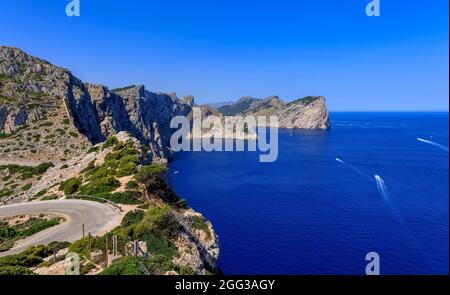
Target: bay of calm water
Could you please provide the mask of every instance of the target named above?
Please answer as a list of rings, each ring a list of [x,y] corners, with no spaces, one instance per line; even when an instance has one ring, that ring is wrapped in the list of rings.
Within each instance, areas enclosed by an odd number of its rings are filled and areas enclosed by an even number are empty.
[[[192,207],[210,219],[220,239],[221,249],[219,264],[225,274],[365,274],[365,255],[372,250],[380,254],[381,274],[448,274],[449,218],[448,113],[330,113],[332,128],[327,131],[299,131],[279,130],[279,159],[273,163],[258,163],[258,152],[182,152],[176,154],[170,168],[172,184],[179,195],[187,200]],[[438,146],[416,140],[420,138],[445,146]],[[375,174],[380,176],[377,184]]]

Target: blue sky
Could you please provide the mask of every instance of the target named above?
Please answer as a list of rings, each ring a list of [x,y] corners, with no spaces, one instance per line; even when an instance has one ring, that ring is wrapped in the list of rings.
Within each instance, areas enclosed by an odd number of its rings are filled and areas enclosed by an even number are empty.
[[[288,101],[308,95],[324,95],[331,111],[411,111],[448,110],[449,73],[448,44],[448,0],[423,1],[415,0],[381,0],[381,17],[369,17],[365,15],[366,0],[255,1],[251,0],[167,1],[139,1],[81,0],[81,16],[69,18],[65,14],[66,0],[3,0],[0,5],[0,44],[18,47],[29,53],[46,59],[55,64],[68,68],[83,81],[104,84],[110,88],[143,83],[150,91],[175,92],[180,96],[192,94],[198,103],[234,100],[242,96],[264,97],[275,94]]]

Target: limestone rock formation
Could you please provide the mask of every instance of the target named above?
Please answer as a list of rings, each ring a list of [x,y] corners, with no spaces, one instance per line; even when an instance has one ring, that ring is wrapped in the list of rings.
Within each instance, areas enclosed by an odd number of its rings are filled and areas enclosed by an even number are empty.
[[[244,116],[248,115],[259,116],[278,116],[279,122],[278,126],[281,128],[318,129],[326,129],[330,128],[330,124],[325,98],[312,96],[299,99],[289,103],[285,103],[278,96],[271,96],[264,99],[258,99],[250,97],[245,97],[240,99],[235,103],[216,109],[224,115],[240,115]]]
[[[141,85],[126,87],[112,91],[103,86],[85,83],[75,77],[67,70],[53,65],[43,60],[28,55],[19,49],[7,47],[0,47],[0,133],[12,135],[21,128],[31,128],[41,136],[59,131],[61,137],[69,128],[72,135],[66,140],[56,140],[53,145],[64,149],[69,141],[74,141],[72,137],[80,139],[73,143],[87,147],[91,144],[96,144],[103,141],[108,137],[121,131],[127,131],[142,142],[147,145],[154,161],[166,161],[170,154],[168,147],[172,131],[170,127],[170,119],[177,115],[187,115],[190,111],[193,104],[194,98],[190,96],[181,101],[173,94],[154,93],[147,90]],[[50,156],[56,153],[44,152],[45,147],[40,148],[38,144],[36,154]],[[67,127],[56,124],[58,128],[48,128],[60,121],[68,122]],[[39,126],[49,119],[45,126]]]
[[[283,128],[319,129],[330,129],[330,124],[329,117],[324,97],[307,97],[302,99],[292,102],[284,106],[277,114],[279,118],[279,126]]]

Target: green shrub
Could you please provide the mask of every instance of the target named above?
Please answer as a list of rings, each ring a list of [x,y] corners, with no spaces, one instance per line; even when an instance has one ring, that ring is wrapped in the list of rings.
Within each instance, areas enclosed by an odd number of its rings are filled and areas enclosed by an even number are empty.
[[[99,147],[97,146],[93,146],[95,147],[91,147],[87,152],[88,154],[91,153],[98,152],[99,151]]]
[[[96,168],[95,164],[95,160],[93,161],[91,161],[88,165],[87,167],[82,170],[81,169],[81,173],[87,173],[95,169]]]
[[[176,269],[179,275],[197,275],[197,272],[193,269],[189,267],[183,266],[178,266]]]
[[[145,233],[141,238],[141,240],[145,241],[147,244],[147,248],[152,254],[157,255],[162,255],[166,257],[171,258],[175,255],[177,249],[175,245],[170,241],[166,238],[158,237],[151,233]]]
[[[171,258],[163,255],[153,255],[150,259],[145,262],[145,265],[150,272],[156,274],[163,274],[167,271],[172,270],[176,270]]]
[[[33,168],[33,173],[36,174],[44,174],[49,168],[54,167],[54,164],[49,162],[50,163],[43,163]]]
[[[212,236],[209,226],[207,224],[204,219],[199,216],[193,216],[192,218],[193,224],[192,222],[192,227],[195,229],[201,230],[205,232],[207,241],[211,240]]]
[[[57,252],[60,250],[67,248],[71,245],[71,243],[66,241],[53,241],[55,242],[51,242],[47,247],[49,253]]]
[[[27,191],[33,186],[31,185],[33,184],[30,183],[26,184],[21,187],[22,191]]]
[[[111,152],[106,155],[104,160],[107,165],[112,165],[110,164],[114,163],[116,164],[114,164],[117,168],[118,164],[119,163],[115,163],[120,159],[120,153],[118,152]]]
[[[69,252],[73,252],[85,256],[83,257],[87,257],[89,256],[88,237],[86,237],[76,241],[70,245],[68,250]]]
[[[0,139],[4,139],[8,138],[12,136],[12,134],[8,134],[0,132]]]
[[[59,196],[57,195],[50,195],[46,196],[45,195],[42,199],[41,197],[41,201],[46,201],[55,200],[59,199]]]
[[[20,266],[16,266],[6,265],[0,267],[0,276],[7,275],[15,276],[22,275],[36,275],[31,270],[26,267]]]
[[[125,155],[121,155],[119,162],[119,166],[122,165],[124,165],[128,163],[138,163],[138,157],[134,154],[123,154]]]
[[[66,194],[64,195],[69,195],[73,194],[78,191],[82,183],[82,179],[78,177],[79,178],[71,178],[64,182],[59,186],[59,190],[63,191]]]
[[[44,258],[48,256],[49,254],[47,247],[43,245],[35,245],[37,246],[32,246],[27,249],[21,253],[21,255],[30,256],[34,256]]]
[[[13,194],[14,192],[15,191],[4,189],[2,190],[0,190],[0,197],[7,197]]]
[[[154,196],[173,206],[177,208],[186,208],[187,204],[184,200],[180,199],[178,195],[174,191],[166,182],[162,175],[157,175],[153,176],[150,176],[146,178],[144,183],[147,190],[150,196],[150,197]]]
[[[118,167],[116,175],[119,177],[128,176],[135,174],[137,170],[137,164],[133,162],[130,162],[122,164],[122,162]]]
[[[172,239],[176,237],[179,233],[180,225],[176,219],[170,207],[154,207],[146,211],[145,215],[142,221],[136,226],[134,234],[134,238],[137,239],[141,238],[148,234],[152,234],[156,237],[161,238]]]
[[[35,175],[41,175],[45,173],[49,168],[54,167],[53,163],[43,163],[39,165],[34,167],[26,166],[22,166],[11,164],[13,165],[6,165],[0,166],[0,170],[7,170],[12,174],[21,174],[21,178],[24,179],[32,178]]]
[[[91,263],[93,262],[88,262],[86,263],[81,265],[80,270],[80,275],[85,275],[91,271],[92,270],[96,268],[95,264]]]
[[[59,218],[52,218],[54,219],[40,221],[32,225],[26,229],[22,231],[21,231],[19,236],[20,238],[24,238],[32,235],[46,229],[59,224]]]
[[[97,194],[97,196],[111,201],[118,204],[139,204],[143,202],[139,200],[141,194],[140,192],[132,191],[124,191],[126,192],[121,192],[110,194],[112,193],[103,193]]]
[[[123,257],[101,272],[100,275],[145,275],[147,270],[152,274],[162,274],[166,272],[175,268],[171,260],[166,257],[162,255],[153,255],[150,259],[146,260],[145,258],[138,256],[131,256]],[[142,265],[145,267],[143,269]]]
[[[29,171],[26,171],[22,173],[20,178],[23,180],[25,180],[33,178],[34,174],[33,176],[33,172]]]
[[[40,197],[46,194],[47,193],[47,189],[43,189],[45,190],[42,190],[35,194],[34,197]]]
[[[43,261],[42,257],[37,256],[28,254],[23,254],[26,252],[22,252],[24,253],[19,254],[2,257],[0,259],[0,269],[2,269],[7,266],[14,266],[31,267],[35,266],[39,264]]]
[[[14,246],[15,240],[13,239],[6,239],[8,240],[1,241],[0,246],[0,252],[8,251],[9,250]]]
[[[138,206],[137,208],[140,209],[144,210],[149,209],[150,205],[147,203],[148,204],[143,204]]]
[[[139,223],[142,220],[144,216],[144,211],[140,210],[134,210],[127,213],[122,220],[121,225],[123,227],[125,227]]]
[[[153,178],[159,176],[166,174],[168,170],[167,166],[160,164],[151,164],[153,165],[145,166],[141,167],[141,168],[138,172],[135,177],[136,180],[142,183],[144,183],[148,180]]]
[[[92,196],[70,196],[66,198],[69,199],[73,199],[84,200],[96,202],[101,203],[106,203],[106,201],[97,197]]]
[[[144,275],[145,271],[141,268],[140,263],[145,263],[145,259],[143,257],[135,256],[128,256],[122,258],[115,262],[110,266],[102,271],[99,275]]]
[[[105,149],[113,146],[119,143],[119,140],[114,136],[110,136],[103,145],[103,149]]]
[[[116,172],[116,167],[112,165],[103,164],[102,166],[96,167],[86,172],[85,175],[90,179],[95,179],[107,177],[111,177],[115,176]]]
[[[79,134],[75,132],[71,132],[73,131],[69,132],[69,135],[75,138],[78,138],[79,136]]]
[[[92,180],[86,185],[81,187],[79,192],[83,195],[91,195],[95,196],[100,195],[104,193],[110,192],[114,190],[119,187],[120,187],[120,182],[112,176],[108,176],[100,178],[96,178]]]
[[[139,187],[139,184],[135,181],[130,181],[126,184],[126,188],[129,189],[134,189]]]
[[[39,127],[49,127],[53,126],[53,122],[49,121],[45,122],[44,122],[39,125]]]

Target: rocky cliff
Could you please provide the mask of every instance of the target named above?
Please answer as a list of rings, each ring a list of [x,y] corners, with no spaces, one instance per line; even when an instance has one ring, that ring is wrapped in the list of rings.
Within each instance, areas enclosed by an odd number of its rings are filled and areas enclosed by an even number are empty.
[[[276,114],[279,118],[279,126],[283,128],[319,129],[330,129],[330,124],[329,117],[324,97],[305,97],[305,98],[294,101],[283,106]]]
[[[318,129],[326,129],[330,128],[330,124],[325,98],[319,96],[315,97],[311,96],[296,100],[287,104],[277,96],[271,96],[264,99],[260,99],[249,97],[243,97],[236,102],[230,105],[220,107],[216,110],[225,115],[235,115],[274,116],[278,116],[280,128]]]
[[[40,140],[33,141],[34,151],[28,158],[51,158],[64,156],[60,151],[69,142],[84,147],[104,141],[108,137],[121,131],[127,131],[146,145],[153,161],[165,161],[170,154],[168,147],[172,131],[169,124],[172,117],[178,115],[186,115],[190,112],[194,97],[187,97],[181,101],[173,94],[154,93],[146,90],[142,85],[128,87],[111,91],[107,87],[82,82],[67,70],[53,65],[43,60],[28,55],[19,49],[7,47],[0,47],[0,131],[3,137],[11,137],[11,144],[26,137],[29,132],[31,137],[42,139],[50,134],[58,134],[58,140],[51,140],[56,149],[50,151],[47,144],[39,144]],[[21,146],[14,151],[7,151],[23,154]],[[25,133],[22,129],[29,129]]]

